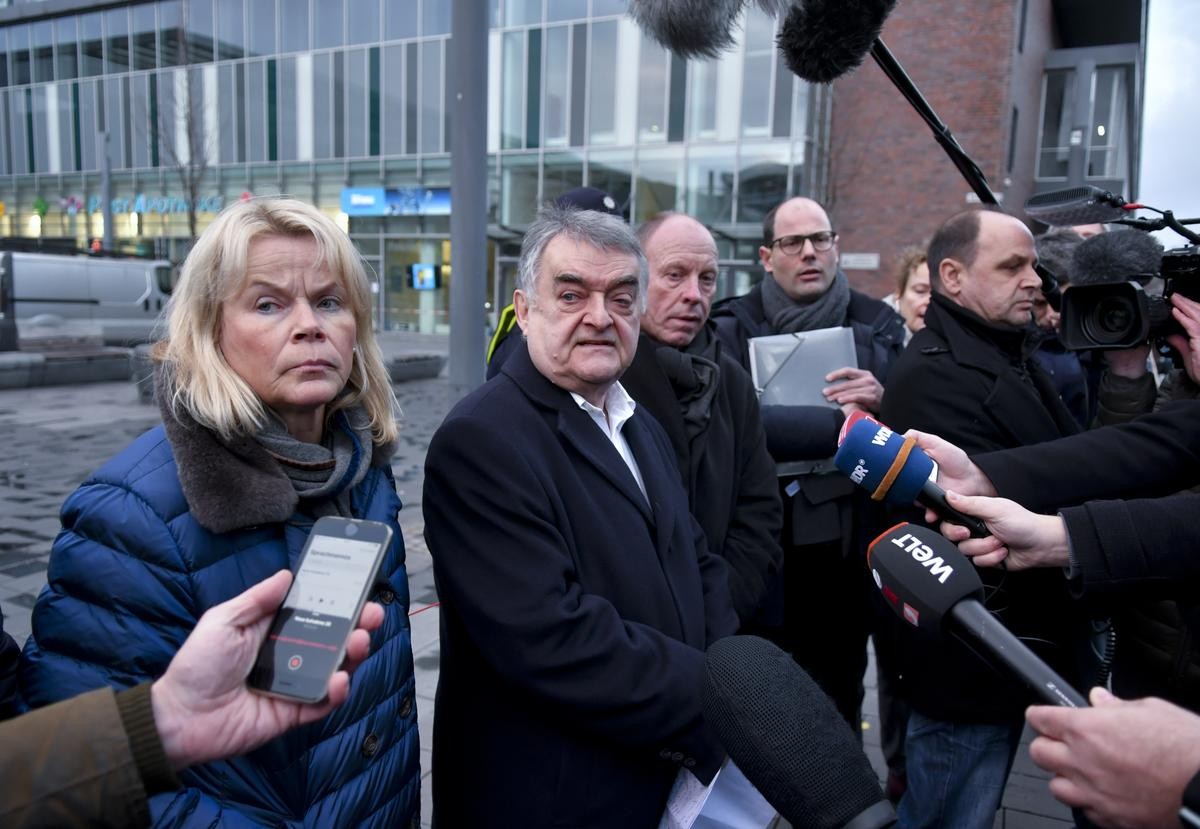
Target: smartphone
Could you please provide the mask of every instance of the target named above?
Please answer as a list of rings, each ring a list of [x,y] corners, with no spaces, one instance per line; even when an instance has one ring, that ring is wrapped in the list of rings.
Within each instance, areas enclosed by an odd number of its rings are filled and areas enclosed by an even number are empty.
[[[347,640],[353,629],[391,541],[392,529],[384,523],[327,516],[317,520],[306,542],[290,588],[268,632],[247,682],[251,688],[268,694],[302,702],[318,702],[326,697],[329,679],[343,660]]]

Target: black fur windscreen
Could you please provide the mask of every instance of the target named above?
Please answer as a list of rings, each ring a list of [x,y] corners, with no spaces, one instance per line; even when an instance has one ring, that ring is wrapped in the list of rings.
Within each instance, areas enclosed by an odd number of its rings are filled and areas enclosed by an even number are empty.
[[[737,22],[748,0],[629,0],[628,14],[649,36],[668,49],[684,58],[715,58],[736,45]],[[768,16],[775,17],[785,12],[792,4],[792,0],[753,0]]]
[[[828,83],[860,66],[881,32],[885,20],[896,4],[896,0],[809,0],[795,3],[788,14],[776,40],[791,71],[801,78],[814,83]]]
[[[717,641],[708,649],[702,703],[704,715],[732,759],[762,794],[793,826],[820,829],[840,827],[874,807],[890,814],[873,770],[842,717],[819,687],[786,653],[765,640],[750,636],[734,636]]]
[[[1161,244],[1150,234],[1132,230],[1120,230],[1096,235],[1084,240],[1074,250],[1071,269],[1073,285],[1101,284],[1128,280],[1143,281],[1159,273],[1163,252]]]

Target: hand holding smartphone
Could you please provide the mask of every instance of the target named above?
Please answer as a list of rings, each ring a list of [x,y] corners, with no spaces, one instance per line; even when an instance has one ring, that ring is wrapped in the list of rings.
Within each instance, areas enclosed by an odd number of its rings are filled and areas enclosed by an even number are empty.
[[[388,525],[378,522],[326,516],[317,520],[302,552],[292,585],[268,632],[248,680],[249,687],[271,695],[306,702],[318,702],[325,697],[329,680],[344,658],[346,642],[354,628],[391,540],[392,532]]]

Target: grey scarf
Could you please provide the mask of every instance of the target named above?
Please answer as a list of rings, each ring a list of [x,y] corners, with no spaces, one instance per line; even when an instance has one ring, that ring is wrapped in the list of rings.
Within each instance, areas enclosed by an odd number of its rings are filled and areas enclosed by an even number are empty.
[[[776,333],[792,333],[844,326],[850,298],[850,289],[846,275],[839,268],[827,292],[811,302],[805,303],[797,302],[787,295],[769,272],[761,283],[762,304],[767,319]]]
[[[330,420],[321,444],[306,443],[293,437],[279,419],[272,414],[263,429],[255,436],[255,440],[276,460],[291,482],[301,500],[300,508],[316,517],[323,515],[351,516],[349,493],[365,476],[371,461],[373,445],[368,416],[361,406],[337,411]]]
[[[689,445],[707,429],[711,413],[712,403],[718,384],[720,373],[718,363],[718,341],[705,326],[691,343],[682,350],[668,345],[659,345],[655,352],[657,361],[671,384],[680,406]]]

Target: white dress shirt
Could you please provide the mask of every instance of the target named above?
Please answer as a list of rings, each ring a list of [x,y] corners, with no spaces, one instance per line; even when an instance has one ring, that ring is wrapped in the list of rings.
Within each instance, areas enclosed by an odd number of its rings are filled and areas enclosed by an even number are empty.
[[[575,392],[569,392],[577,405],[587,413],[613,445],[631,472],[642,494],[649,501],[641,474],[632,451],[622,432],[624,424],[632,417],[636,409],[636,404],[619,382],[615,382],[606,394],[603,408],[596,407]]]

